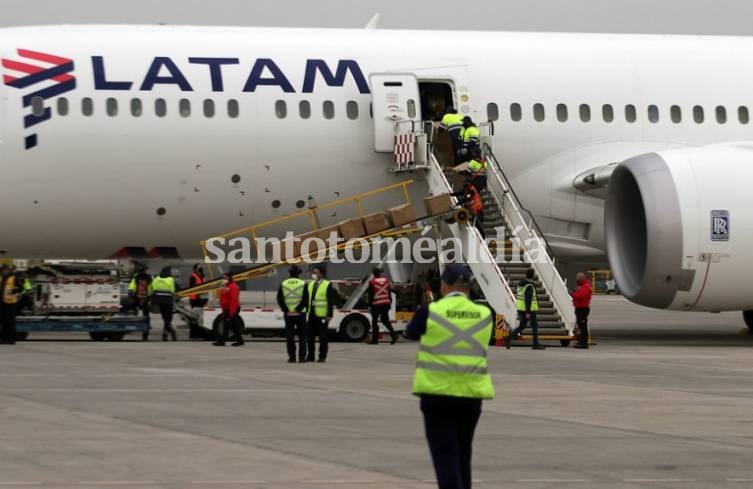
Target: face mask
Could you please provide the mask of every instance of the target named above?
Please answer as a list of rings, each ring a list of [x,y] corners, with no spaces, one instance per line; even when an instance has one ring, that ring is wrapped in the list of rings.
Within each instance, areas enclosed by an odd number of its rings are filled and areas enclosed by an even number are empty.
[[[319,278],[318,274],[312,274],[311,276],[312,280],[317,281],[319,280]]]
[[[227,280],[222,280],[222,285],[223,287],[227,287],[229,283],[229,281]]]

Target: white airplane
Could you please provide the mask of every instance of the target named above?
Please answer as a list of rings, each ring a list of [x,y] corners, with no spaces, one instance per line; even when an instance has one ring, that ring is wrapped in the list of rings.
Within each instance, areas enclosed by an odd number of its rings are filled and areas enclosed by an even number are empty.
[[[753,170],[753,146],[743,143],[753,131],[750,118],[753,69],[746,61],[753,39],[730,37],[244,28],[147,26],[52,26],[0,29],[3,83],[0,87],[0,249],[5,256],[101,258],[129,249],[174,249],[184,258],[199,257],[198,241],[301,208],[311,193],[321,202],[394,183],[397,177],[386,172],[392,160],[395,103],[406,118],[427,120],[449,104],[478,121],[495,120],[494,151],[525,205],[532,210],[560,259],[573,262],[603,258],[607,251],[622,291],[633,301],[655,307],[717,311],[753,309],[753,274],[748,273],[753,226],[747,192]]]

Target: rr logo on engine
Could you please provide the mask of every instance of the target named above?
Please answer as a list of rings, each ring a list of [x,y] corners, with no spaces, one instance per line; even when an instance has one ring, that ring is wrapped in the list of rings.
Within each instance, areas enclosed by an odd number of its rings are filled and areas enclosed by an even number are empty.
[[[730,218],[728,210],[711,210],[711,241],[715,242],[722,241],[729,241],[730,227]]]

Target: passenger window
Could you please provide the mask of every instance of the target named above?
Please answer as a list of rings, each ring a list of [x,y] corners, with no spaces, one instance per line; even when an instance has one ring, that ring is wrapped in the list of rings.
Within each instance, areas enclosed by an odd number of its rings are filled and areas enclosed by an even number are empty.
[[[702,106],[694,106],[693,109],[693,113],[694,121],[699,124],[704,122],[704,110]]]
[[[727,122],[727,117],[726,108],[723,106],[717,106],[716,109],[716,119],[718,123],[723,124]]]
[[[416,117],[416,104],[414,100],[410,98],[407,102],[407,108],[408,116],[411,120],[412,119]]]
[[[209,99],[205,99],[203,103],[203,108],[204,116],[207,118],[213,118],[215,115],[215,104],[213,100]]]
[[[634,105],[630,104],[625,106],[625,118],[628,123],[632,123],[636,122],[637,116],[636,109]]]
[[[134,97],[131,101],[131,112],[132,116],[137,117],[141,117],[143,113],[143,105],[141,99],[135,98]]]
[[[750,119],[749,115],[749,111],[747,107],[741,105],[738,109],[738,118],[740,123],[743,124],[748,124]]]
[[[358,103],[354,101],[348,101],[346,105],[346,114],[349,119],[354,120],[358,118],[359,114],[359,110]],[[415,113],[413,116],[408,115],[411,117],[415,117]],[[415,110],[415,103],[414,105],[414,112]]]
[[[57,99],[57,109],[58,115],[63,116],[67,116],[69,112],[69,103],[68,99],[64,97],[61,97]]]
[[[487,106],[487,119],[490,121],[497,121],[499,118],[499,112],[498,105],[495,103],[489,103]]]
[[[323,114],[326,120],[327,119],[333,119],[335,116],[335,110],[334,103],[331,101],[327,101],[323,102]]]
[[[537,122],[541,122],[545,120],[545,109],[542,103],[536,103],[533,107],[533,114],[534,118]]]
[[[87,117],[92,116],[94,109],[93,99],[87,97],[82,99],[82,114]]]
[[[44,99],[38,96],[36,96],[31,99],[32,113],[35,117],[41,117],[45,115]]]
[[[186,118],[190,116],[191,114],[191,105],[190,100],[186,99],[181,99],[179,102],[179,112],[182,117]]]
[[[613,122],[614,118],[614,111],[612,106],[608,104],[606,104],[602,106],[602,115],[604,122],[610,123]]]
[[[309,101],[304,100],[299,103],[299,113],[301,118],[304,119],[309,119],[311,116],[311,106]]]
[[[579,109],[581,121],[585,122],[589,122],[591,119],[591,113],[590,106],[586,104],[581,104]]]
[[[522,117],[522,112],[521,105],[517,103],[514,103],[510,105],[510,114],[512,121],[516,122],[521,121]]]
[[[159,98],[155,100],[155,114],[159,117],[165,117],[167,113],[167,107],[166,102],[163,98]]]
[[[106,101],[106,112],[108,116],[113,117],[117,116],[118,112],[118,103],[116,99],[114,98],[108,98]]]
[[[567,105],[563,104],[558,104],[556,108],[556,112],[557,118],[559,122],[566,122],[568,118],[568,110]]]
[[[673,123],[680,123],[682,120],[682,112],[680,107],[676,105],[672,105],[670,111],[671,119]]]
[[[649,105],[647,110],[648,114],[648,118],[649,122],[653,123],[657,123],[659,120],[659,111],[657,106],[655,105]]]
[[[277,117],[281,119],[282,119],[286,118],[287,114],[287,105],[285,101],[283,100],[278,100],[275,104],[275,112]]]
[[[231,118],[238,118],[239,116],[239,103],[236,99],[232,99],[228,101],[227,106],[228,116]]]

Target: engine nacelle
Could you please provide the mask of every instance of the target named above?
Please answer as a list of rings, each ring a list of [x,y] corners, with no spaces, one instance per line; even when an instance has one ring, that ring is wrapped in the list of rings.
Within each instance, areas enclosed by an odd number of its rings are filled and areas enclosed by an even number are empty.
[[[622,162],[611,176],[607,192],[605,212],[606,242],[610,265],[622,293],[633,302],[655,308],[683,310],[716,311],[753,309],[753,143],[731,143],[645,154]]]

